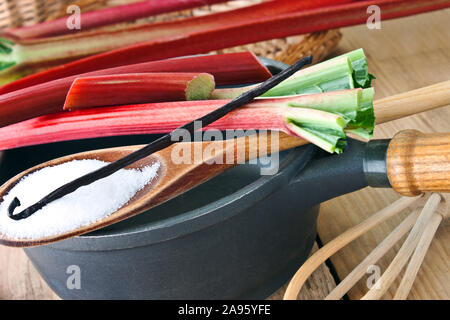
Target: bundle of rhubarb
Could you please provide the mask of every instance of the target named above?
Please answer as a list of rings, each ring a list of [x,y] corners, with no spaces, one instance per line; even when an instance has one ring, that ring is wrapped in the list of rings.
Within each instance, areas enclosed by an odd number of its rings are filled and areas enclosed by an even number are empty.
[[[450,1],[436,0],[274,0],[256,1],[245,7],[207,15],[162,22],[120,25],[116,23],[212,4],[229,2],[225,0],[170,0],[166,1],[146,1],[80,14],[80,30],[67,28],[67,17],[28,27],[5,30],[0,41],[0,78],[9,83],[0,88],[0,149],[5,149],[66,140],[130,134],[163,133],[217,108],[252,87],[224,89],[220,86],[262,82],[271,75],[252,53],[191,56],[234,46],[363,23],[368,21],[367,8],[373,4],[379,7],[385,20],[450,7]],[[255,101],[207,127],[221,129],[269,129],[282,131],[308,140],[330,152],[341,152],[347,132],[369,139],[372,135],[374,124],[372,78],[368,73],[366,60],[362,49],[347,54],[302,70]],[[26,74],[36,66],[52,66],[47,70],[10,82]]]
[[[8,109],[8,117],[2,117],[2,122],[9,125],[0,128],[0,149],[6,149],[67,140],[123,135],[166,133],[186,123],[210,113],[256,85],[233,88],[216,88],[217,84],[235,84],[243,81],[243,77],[250,82],[270,77],[266,70],[251,53],[234,54],[209,55],[166,60],[104,70],[65,78],[11,92],[0,96],[0,113]],[[232,112],[204,129],[235,130],[276,130],[308,140],[329,152],[341,153],[346,140],[346,133],[352,133],[367,139],[371,138],[374,127],[372,76],[368,73],[366,60],[363,50],[359,49],[300,71],[267,92],[253,102]]]
[[[57,66],[44,73],[29,77],[8,87],[8,91],[73,75],[101,69],[180,56],[207,53],[211,51],[262,41],[363,23],[369,19],[367,8],[374,4],[379,7],[385,20],[450,7],[450,2],[441,0],[369,0],[365,1],[349,0],[269,0],[242,8],[218,13],[166,22],[141,24],[134,26],[118,26],[114,23],[200,6],[228,1],[224,0],[168,0],[164,1],[144,1],[139,3],[84,13],[79,17],[80,30],[67,29],[67,17],[29,27],[6,30],[0,40],[0,76],[4,84],[30,73],[34,66]]]

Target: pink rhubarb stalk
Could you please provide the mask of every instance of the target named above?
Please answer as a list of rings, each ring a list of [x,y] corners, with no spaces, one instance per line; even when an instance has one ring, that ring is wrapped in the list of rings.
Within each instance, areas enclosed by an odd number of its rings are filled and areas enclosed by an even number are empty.
[[[340,3],[346,3],[353,0],[273,0],[235,10],[197,17],[153,24],[147,24],[134,27],[115,30],[103,30],[95,32],[83,32],[72,35],[40,39],[11,41],[5,38],[0,44],[3,48],[0,54],[0,68],[5,74],[38,64],[54,65],[98,53],[139,44],[160,43],[188,37],[206,32],[218,31],[225,32],[229,28],[249,24],[264,18]],[[138,55],[132,54],[115,56],[114,59],[103,59],[92,64],[83,62],[83,72],[118,66],[132,63],[136,63],[183,55],[184,48],[180,47],[169,49],[177,49],[178,54],[166,53],[167,49],[163,48],[160,52],[142,50]],[[238,35],[239,42],[249,43],[245,39],[249,36],[245,32]],[[209,40],[215,44],[220,38],[210,37]],[[80,69],[75,66],[75,72],[70,74],[80,73]],[[211,50],[201,50],[201,54],[215,49],[213,46]],[[194,40],[189,47],[198,45]],[[68,68],[74,68],[68,66],[64,68],[67,76]],[[259,30],[257,34],[263,34],[264,30]]]
[[[160,103],[110,107],[87,109],[44,116],[0,128],[0,150],[61,141],[112,136],[162,133],[166,133],[188,122],[207,114],[229,102],[229,100],[208,100],[204,101],[191,101]],[[250,130],[249,129],[275,130],[298,136],[291,128],[292,124],[288,119],[303,119],[315,121],[315,123],[325,123],[334,129],[342,129],[346,122],[338,115],[324,111],[288,106],[293,103],[305,104],[308,99],[312,101],[327,96],[333,101],[333,95],[346,94],[346,90],[341,92],[327,93],[315,95],[256,100],[244,107],[237,109],[204,129],[217,129],[221,130],[234,129]]]
[[[386,20],[450,7],[450,1],[446,0],[384,0],[378,1],[370,0],[300,11],[291,10],[287,13],[275,15],[262,15],[258,17],[250,17],[229,23],[226,19],[217,26],[193,31],[189,29],[178,30],[175,36],[163,36],[157,39],[81,59],[46,71],[42,77],[48,79],[57,79],[64,75],[77,73],[81,70],[92,70],[98,68],[105,68],[122,64],[125,58],[130,62],[138,62],[186,55],[197,54],[250,43],[294,35],[365,23],[367,19],[367,7],[371,5],[378,5],[382,13],[382,18]],[[287,8],[290,3],[297,3],[297,1],[282,2]],[[310,1],[319,4],[321,1]],[[41,77],[38,73],[37,78]]]
[[[271,75],[269,71],[258,59],[253,53],[247,51],[245,52],[211,55],[157,61],[153,61],[127,65],[106,69],[100,68],[96,71],[88,72],[83,71],[85,68],[68,68],[60,67],[56,73],[52,71],[40,73],[26,77],[0,87],[0,95],[25,88],[63,78],[65,83],[72,83],[75,78],[70,76],[80,77],[83,76],[94,76],[129,73],[164,72],[205,72],[213,74],[217,85],[241,84],[244,83],[261,82],[268,79]]]
[[[64,106],[64,110],[71,110],[84,109],[92,107],[114,106],[118,105],[175,101],[206,100],[210,98],[212,92],[215,87],[214,78],[211,74],[203,73],[142,73],[140,74],[133,74],[111,75],[92,77],[81,77],[76,79],[73,83],[67,95]]]
[[[76,76],[73,76],[44,83],[0,95],[0,127],[35,117],[47,114],[60,112],[62,110],[67,93],[74,80],[78,77],[83,76],[96,76],[116,74],[156,72],[201,72],[208,73],[214,76],[218,85],[250,82],[251,77],[261,77],[266,79],[270,77],[270,73],[262,66],[252,54],[247,53],[233,54],[207,55],[157,61],[97,71]],[[257,69],[253,68],[257,65]]]
[[[190,9],[197,7],[230,1],[232,0],[149,0],[136,3],[118,6],[82,13],[80,17],[81,25],[81,30],[85,31],[90,29],[128,21],[133,21],[138,19],[171,12]],[[67,26],[67,16],[54,20],[30,26],[4,30],[6,35],[22,39],[39,38],[73,33],[81,31],[76,29],[70,30]]]

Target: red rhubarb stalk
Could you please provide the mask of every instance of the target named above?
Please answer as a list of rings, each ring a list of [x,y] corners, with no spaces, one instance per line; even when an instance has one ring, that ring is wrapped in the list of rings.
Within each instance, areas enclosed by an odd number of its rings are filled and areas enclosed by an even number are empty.
[[[81,30],[85,31],[94,28],[138,19],[171,12],[190,9],[204,5],[208,5],[230,1],[231,0],[166,0],[162,1],[158,0],[149,0],[125,5],[117,6],[84,13],[80,14]],[[44,22],[36,25],[4,30],[5,34],[22,39],[38,38],[68,34],[81,31],[76,29],[72,30],[67,27],[67,17],[63,17],[52,21]]]
[[[353,0],[271,0],[263,3],[234,10],[192,18],[154,24],[147,24],[134,27],[115,30],[105,30],[94,32],[82,32],[73,35],[32,40],[12,41],[8,39],[0,39],[1,50],[0,55],[0,69],[5,73],[23,69],[24,67],[39,64],[53,65],[91,55],[96,53],[103,52],[141,43],[158,42],[158,43],[186,37],[207,31],[216,31],[253,22],[265,17],[273,17],[278,14],[284,14],[339,3],[345,3]],[[121,55],[113,60],[109,59],[100,63],[84,64],[81,72],[85,72],[127,64],[155,60],[152,50],[138,56],[134,55],[129,56]],[[159,54],[164,58],[183,55],[184,54],[166,55],[164,49]],[[245,39],[247,35],[241,34],[239,39]],[[220,39],[209,38],[214,43]],[[76,69],[74,73],[80,73],[80,69]],[[208,51],[202,50],[202,54]]]
[[[72,110],[83,109],[91,107],[97,107],[144,103],[176,101],[203,100],[210,98],[212,92],[215,87],[214,78],[211,74],[203,73],[142,73],[140,74],[133,74],[111,75],[92,77],[81,77],[76,79],[73,83],[67,95],[64,105],[64,110]]]
[[[204,101],[189,101],[147,104],[87,109],[43,116],[5,127],[0,128],[0,150],[61,141],[112,136],[163,133],[167,133],[184,124],[211,112],[226,104],[229,100],[208,100]],[[221,130],[234,129],[250,130],[248,129],[276,130],[297,136],[289,127],[290,123],[287,119],[312,118],[329,123],[340,128],[343,121],[340,116],[323,111],[304,108],[290,107],[289,104],[298,100],[301,105],[305,99],[314,99],[323,95],[328,95],[345,94],[345,90],[341,92],[327,93],[317,95],[267,99],[257,100],[228,114],[204,129],[217,129]]]
[[[251,53],[237,53],[235,54],[229,54],[209,55],[163,60],[97,71],[80,75],[68,77],[40,84],[0,95],[0,127],[35,117],[47,114],[60,112],[62,110],[67,93],[74,80],[78,77],[83,76],[96,76],[116,74],[157,72],[185,72],[208,73],[214,76],[218,85],[231,84],[250,82],[253,77],[266,79],[270,77],[270,73],[258,61]]]
[[[182,34],[175,37],[167,37],[99,54],[72,62],[36,75],[35,83],[41,76],[46,79],[55,79],[72,74],[78,73],[82,70],[92,70],[98,68],[105,68],[122,64],[124,59],[132,63],[143,61],[162,59],[184,55],[197,54],[239,45],[294,35],[366,23],[368,17],[367,7],[374,4],[380,7],[383,20],[391,19],[450,7],[450,0],[390,0],[372,1],[360,1],[348,4],[308,10],[246,20],[232,25],[223,22],[221,27]]]
[[[0,87],[0,94],[8,93],[17,90],[58,79],[69,77],[65,81],[70,85],[75,78],[69,76],[93,76],[117,74],[132,73],[161,72],[205,72],[213,74],[217,85],[237,84],[257,82],[261,82],[267,80],[271,75],[269,71],[258,59],[252,52],[244,52],[212,55],[147,62],[105,69],[100,68],[96,71],[88,72],[82,72],[83,68],[72,68],[66,69],[62,68],[58,68],[57,77],[53,71],[43,72],[23,78]],[[81,71],[75,73],[67,72],[69,69],[73,71]]]

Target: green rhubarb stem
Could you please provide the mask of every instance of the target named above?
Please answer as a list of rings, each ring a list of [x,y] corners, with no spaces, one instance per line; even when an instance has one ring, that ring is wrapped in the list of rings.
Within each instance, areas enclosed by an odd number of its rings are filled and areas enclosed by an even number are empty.
[[[306,118],[298,117],[288,117],[287,122],[287,128],[293,133],[304,138],[331,153],[341,153],[344,145],[346,136],[344,130],[347,126],[349,122],[354,121],[357,117],[359,113],[363,89],[353,89],[319,94],[309,95],[309,99],[299,99],[288,104],[293,107],[307,109],[313,109],[327,112],[327,115],[323,115],[318,118],[311,118],[314,114],[310,112]]]
[[[298,72],[291,78],[265,93],[262,97],[270,97],[292,95],[317,93],[348,89],[353,89],[354,85],[352,76],[353,70],[350,61],[347,57],[342,57],[338,59],[326,61],[311,67],[304,70],[306,72]]]
[[[284,81],[277,86],[266,93],[261,97],[271,97],[318,93],[332,91],[347,89],[353,89],[354,85],[352,76],[353,72],[350,61],[347,57],[342,57],[333,61],[329,60],[307,68],[298,72],[288,80]],[[231,99],[240,94],[251,89],[254,85],[237,88],[233,88],[217,89],[213,91],[212,99]]]
[[[293,76],[267,92],[262,97],[269,97],[326,92],[339,90],[350,89],[357,87],[365,88],[370,87],[373,77],[368,72],[366,58],[363,49],[358,49],[299,71]],[[212,99],[231,99],[250,89],[254,86],[247,86],[239,88],[215,89],[212,95]]]
[[[205,73],[138,73],[136,74],[126,74],[82,77],[75,79],[67,95],[63,110],[74,110],[95,107],[156,102],[192,100],[208,100],[215,86],[214,79],[212,75]]]
[[[330,92],[319,95],[310,95],[316,99],[309,99],[299,100],[290,104],[291,107],[308,108],[330,112],[344,116],[349,122],[356,120],[360,111],[362,98],[364,90],[360,88]]]
[[[325,126],[309,126],[302,123],[298,123],[294,120],[290,120],[287,124],[287,126],[290,131],[290,133],[301,137],[318,146],[324,150],[330,153],[342,153],[343,149],[345,145],[345,134],[341,127],[340,130],[335,130],[331,129],[327,130]],[[334,119],[328,120],[332,123]]]
[[[361,110],[355,111],[346,110],[345,105],[348,102],[329,101],[325,106],[325,110],[330,106],[341,106],[340,113],[350,120],[347,131],[357,135],[365,139],[370,139],[373,134],[375,118],[373,108],[373,99],[374,93],[372,88],[367,88],[374,77],[368,73],[366,58],[363,49],[358,49],[353,51],[299,71],[295,75],[279,84],[279,85],[265,93],[262,98],[314,93],[356,88],[366,88],[361,91],[355,91],[353,98],[360,99]],[[247,87],[220,89],[213,90],[212,99],[231,99],[240,94],[252,88],[254,86],[245,86]],[[302,106],[312,108],[315,106]]]

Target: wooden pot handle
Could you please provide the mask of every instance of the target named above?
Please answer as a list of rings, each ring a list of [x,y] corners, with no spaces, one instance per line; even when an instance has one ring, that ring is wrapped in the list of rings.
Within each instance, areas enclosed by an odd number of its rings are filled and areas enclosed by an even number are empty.
[[[450,80],[407,92],[402,93],[374,101],[374,108],[377,124],[383,123],[433,109],[450,105]]]
[[[399,193],[406,196],[416,196],[426,191],[437,192],[450,192],[450,133],[440,133],[424,134],[415,130],[405,130],[396,134],[389,145],[387,152],[387,174],[392,187]]]

